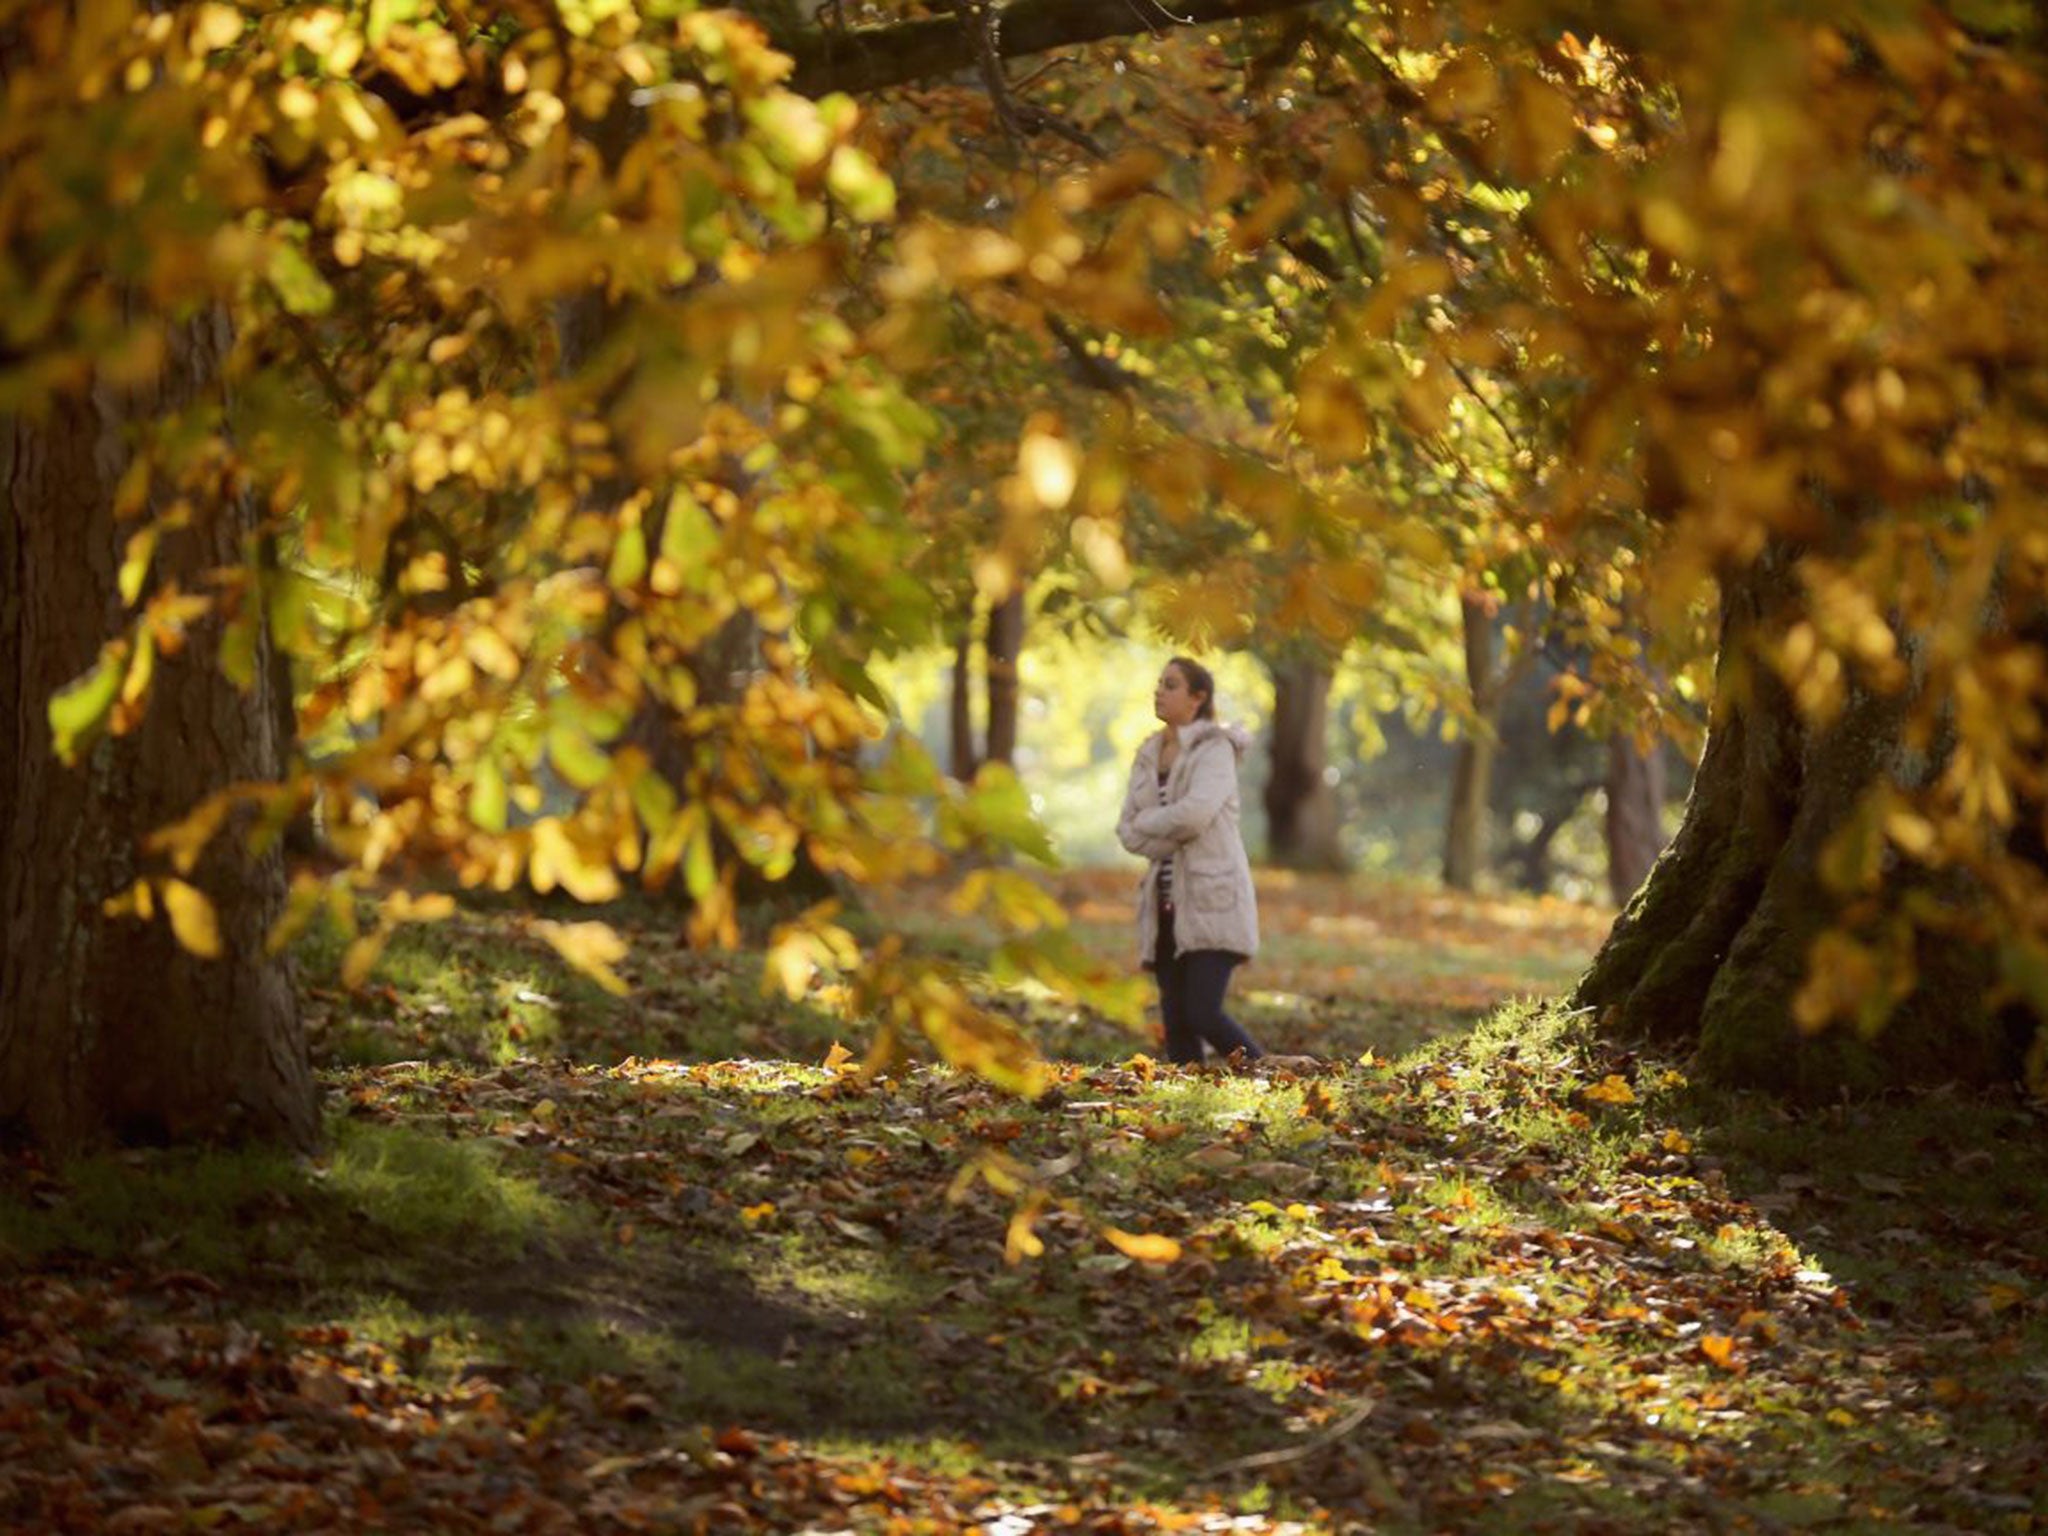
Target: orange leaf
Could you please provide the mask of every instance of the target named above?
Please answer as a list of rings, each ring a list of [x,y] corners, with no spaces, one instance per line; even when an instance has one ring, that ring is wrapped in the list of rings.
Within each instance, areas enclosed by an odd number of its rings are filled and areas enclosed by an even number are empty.
[[[1102,1234],[1109,1243],[1127,1256],[1142,1262],[1157,1264],[1172,1263],[1181,1256],[1181,1245],[1173,1238],[1157,1233],[1139,1234],[1130,1233],[1112,1226],[1102,1228]]]

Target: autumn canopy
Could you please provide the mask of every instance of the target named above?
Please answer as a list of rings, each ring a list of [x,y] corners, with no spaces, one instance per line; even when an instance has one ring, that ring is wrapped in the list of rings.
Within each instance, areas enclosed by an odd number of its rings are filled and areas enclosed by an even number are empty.
[[[247,5],[8,4],[0,19],[0,923],[0,1124],[46,1142],[242,1131],[309,1143],[318,1114],[280,946],[323,910],[355,924],[358,893],[391,889],[349,956],[365,975],[394,926],[445,910],[389,877],[605,902],[634,884],[679,891],[694,940],[729,941],[749,892],[940,875],[956,857],[1041,848],[1024,787],[998,764],[961,783],[889,724],[877,665],[1039,596],[1074,624],[1113,600],[1190,645],[1327,659],[1357,642],[1395,668],[1444,610],[1573,659],[1558,716],[1641,739],[1707,734],[1683,828],[1579,989],[1607,1026],[1693,1046],[1708,1073],[1789,1090],[2019,1071],[2048,1002],[2048,309],[2048,98],[2032,12],[1992,4],[1799,6],[1020,1],[702,8],[678,0]],[[778,931],[769,963],[797,991],[815,963],[846,968],[851,1011],[1009,1082],[1029,1078],[1029,1049],[930,959],[857,944],[821,902]],[[1067,945],[1028,879],[980,856],[962,899],[1018,930],[1008,963],[1114,1008],[1130,997]],[[603,981],[620,956],[611,928],[567,914],[545,929],[563,955]],[[287,866],[285,846],[311,824],[328,856]]]

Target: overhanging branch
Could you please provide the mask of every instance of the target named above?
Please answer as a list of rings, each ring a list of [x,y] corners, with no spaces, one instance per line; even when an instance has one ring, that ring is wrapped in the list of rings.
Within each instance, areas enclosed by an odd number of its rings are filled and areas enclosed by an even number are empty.
[[[819,26],[774,41],[797,62],[791,86],[806,95],[817,96],[836,91],[859,95],[952,74],[976,65],[975,39],[950,15],[875,27],[843,29]],[[1018,57],[1119,36],[1250,18],[1302,9],[1320,0],[1169,0],[1163,5],[1156,0],[1015,0],[995,10],[995,47],[1002,58]]]

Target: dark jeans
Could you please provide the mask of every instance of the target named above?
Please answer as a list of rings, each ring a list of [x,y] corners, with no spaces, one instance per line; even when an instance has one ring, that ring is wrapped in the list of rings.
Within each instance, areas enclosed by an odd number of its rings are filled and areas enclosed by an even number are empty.
[[[1224,1011],[1223,1005],[1231,974],[1244,956],[1221,950],[1175,951],[1170,907],[1161,911],[1155,965],[1169,1061],[1178,1064],[1200,1064],[1205,1043],[1222,1057],[1240,1049],[1249,1060],[1265,1054],[1251,1036]]]

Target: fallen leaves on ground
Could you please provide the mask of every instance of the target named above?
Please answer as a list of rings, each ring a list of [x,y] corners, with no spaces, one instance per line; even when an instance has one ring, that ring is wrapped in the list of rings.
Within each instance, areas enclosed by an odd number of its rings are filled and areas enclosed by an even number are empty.
[[[0,1526],[42,1530],[320,1529],[1097,1532],[1652,1528],[1923,1523],[2018,1532],[2048,1528],[2039,1374],[2048,1355],[2048,1250],[2024,1196],[2041,1175],[2039,1115],[2019,1104],[1786,1111],[1702,1096],[1667,1064],[1601,1049],[1575,1021],[1523,1010],[1392,1064],[1368,1051],[1369,1012],[1321,1015],[1326,1068],[1261,1078],[1179,1072],[1139,1054],[1059,1064],[1051,1092],[1029,1105],[938,1067],[866,1076],[754,991],[742,1019],[734,967],[647,947],[629,962],[686,1022],[693,998],[725,999],[718,1030],[757,1025],[768,1050],[745,1058],[408,1062],[328,1069],[336,1143],[473,1149],[554,1213],[534,1230],[411,1232],[320,1166],[233,1209],[275,1229],[258,1260],[191,1260],[189,1234],[149,1226],[110,1264],[59,1248],[12,1268],[0,1297]],[[60,1175],[20,1161],[10,1231],[79,1197]]]

